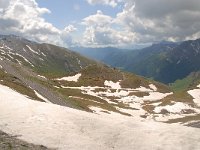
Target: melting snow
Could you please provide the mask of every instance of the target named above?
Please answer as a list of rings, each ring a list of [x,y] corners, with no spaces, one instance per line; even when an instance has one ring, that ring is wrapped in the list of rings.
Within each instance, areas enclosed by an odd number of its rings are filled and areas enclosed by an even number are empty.
[[[120,82],[116,82],[116,83],[112,81],[107,81],[107,79],[104,83],[104,85],[112,88],[113,89],[121,89]]]
[[[46,56],[42,51],[41,53],[42,55],[46,57]]]
[[[171,92],[172,93],[167,93],[153,92],[148,93],[151,94],[149,96],[145,96],[142,98],[141,99],[145,101],[153,101],[160,100],[168,96],[174,94]]]
[[[154,112],[157,113],[162,113],[160,112],[164,109],[168,111],[170,113],[181,113],[183,110],[188,109],[194,109],[192,107],[187,104],[181,102],[177,102],[173,105],[159,106],[154,109]]]
[[[17,56],[18,56],[22,58],[33,67],[35,66],[27,59],[22,55],[17,53],[10,53]]]
[[[81,77],[81,73],[79,73],[73,76],[64,77],[59,79],[55,79],[60,81],[62,81],[60,80],[71,81],[78,82],[79,78]]]
[[[54,87],[58,89],[61,87],[55,86]]]
[[[82,93],[100,98],[108,102],[109,103],[114,103],[108,98],[111,97],[115,97],[115,100],[120,101],[118,102],[131,103],[137,102],[141,103],[145,101],[155,101],[160,100],[164,98],[169,95],[174,94],[172,93],[167,93],[153,92],[152,90],[142,87],[135,89],[131,89],[129,88],[117,89],[121,87],[119,87],[119,83],[109,82],[107,81],[105,85],[109,86],[111,87],[89,87],[91,86],[85,87],[84,86],[78,87],[69,87],[61,86],[62,88],[75,89],[80,89]],[[139,92],[137,91],[144,92],[142,91],[150,93],[149,94],[148,96],[140,97],[134,96],[136,95],[128,96],[128,95],[133,92]],[[103,91],[96,92],[95,90],[97,89],[101,89],[105,90]],[[111,90],[115,90],[116,91],[111,91]]]
[[[187,92],[194,98],[193,100],[199,107],[200,105],[200,89],[194,89]],[[200,88],[200,85],[199,85],[196,87]]]
[[[149,87],[155,91],[157,91],[157,88],[154,84],[150,84]]]
[[[151,92],[152,90],[145,87],[139,86],[141,87],[134,89],[141,92]]]
[[[200,139],[199,129],[185,127],[177,124],[169,125],[171,124],[158,123],[151,121],[144,121],[142,122],[133,117],[128,117],[113,113],[111,115],[103,114],[99,115],[56,105],[34,101],[14,91],[7,87],[0,85],[0,111],[1,109],[0,118],[1,118],[0,125],[0,130],[13,135],[20,135],[19,138],[28,142],[62,150],[70,149],[75,150],[90,149],[107,150],[114,149],[118,150],[123,149],[161,149],[165,150],[172,149],[176,150],[185,149],[194,149],[198,150],[200,146],[199,137]]]
[[[35,93],[37,97],[43,100],[48,103],[52,103],[50,101],[41,95],[36,91],[34,90]]]
[[[36,75],[39,77],[44,79],[48,79],[46,77],[41,75]]]
[[[30,46],[26,45],[27,48],[34,53],[39,55],[41,55],[30,47]]]

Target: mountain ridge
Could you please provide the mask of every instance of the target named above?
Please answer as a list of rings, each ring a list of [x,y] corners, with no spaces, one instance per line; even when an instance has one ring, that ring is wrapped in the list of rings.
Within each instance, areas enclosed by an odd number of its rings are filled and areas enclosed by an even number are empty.
[[[86,55],[84,56],[89,56],[105,63],[114,67],[120,68],[120,69],[134,73],[165,83],[172,83],[178,79],[182,79],[188,75],[192,72],[199,71],[200,69],[199,55],[200,51],[200,39],[195,39],[197,40],[192,40],[175,43],[173,42],[163,42],[151,44],[153,45],[139,50],[131,50],[127,51],[121,50],[106,52],[106,56],[98,58],[98,57],[91,55],[87,55],[87,52],[89,49],[85,48],[82,54]],[[101,49],[96,49],[97,55],[101,55]],[[105,48],[102,53],[110,49]],[[84,51],[86,51],[86,53],[84,54]]]

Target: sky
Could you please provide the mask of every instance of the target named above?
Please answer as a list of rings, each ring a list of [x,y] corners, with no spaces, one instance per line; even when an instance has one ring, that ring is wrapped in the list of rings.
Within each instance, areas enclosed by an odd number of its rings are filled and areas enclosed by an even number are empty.
[[[69,47],[77,46],[92,47],[105,47],[132,48],[136,45],[144,45],[165,40],[170,41],[180,41],[192,39],[196,39],[200,37],[200,0],[56,0],[0,0],[0,34],[15,34],[35,41],[55,44],[60,46]]]

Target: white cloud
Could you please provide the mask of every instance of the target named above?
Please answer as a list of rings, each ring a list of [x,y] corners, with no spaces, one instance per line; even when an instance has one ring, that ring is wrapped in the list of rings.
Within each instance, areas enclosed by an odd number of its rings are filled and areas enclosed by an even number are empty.
[[[120,24],[121,24],[132,32],[136,34],[138,38],[138,42],[150,42],[162,40],[167,40],[172,39],[176,41],[183,40],[187,38],[197,37],[196,34],[200,29],[200,0],[176,0],[172,1],[172,0],[168,1],[164,0],[147,0],[149,1],[143,0],[126,0],[126,3],[122,12],[118,13],[115,21]]]
[[[61,35],[61,39],[62,41],[64,46],[74,46],[76,43],[75,39],[73,37],[73,33],[77,31],[77,28],[72,25],[68,25],[68,27],[67,25],[63,31],[62,30],[60,37]]]
[[[130,32],[129,31],[122,28],[116,24],[115,23],[115,18],[110,17],[110,16],[105,15],[100,11],[96,11],[98,12],[94,15],[89,16],[83,19],[83,20],[82,24],[86,26],[86,30],[85,30],[83,38],[82,45],[87,46],[96,47],[115,46],[123,46],[124,44],[128,44],[132,43],[135,39],[136,38],[134,33]]]
[[[4,34],[16,34],[21,35],[28,38],[42,42],[52,42],[56,44],[61,44],[59,37],[60,31],[60,30],[55,27],[51,24],[45,21],[42,17],[42,15],[46,13],[50,13],[49,9],[39,7],[35,0],[8,0],[6,4],[2,9],[2,11],[0,14],[0,19],[1,25],[0,32]]]
[[[129,46],[135,43],[145,43],[163,40],[168,40],[175,41],[193,39],[200,37],[200,0],[173,0],[168,1],[164,0],[93,0],[87,0],[88,3],[94,5],[98,4],[116,7],[119,3],[124,5],[121,11],[114,16],[105,15],[102,11],[98,10],[96,14],[84,18],[78,23],[74,23],[78,26],[78,30],[74,25],[69,25],[64,29],[58,29],[52,24],[46,21],[43,17],[44,14],[52,13],[48,9],[39,7],[35,0],[0,0],[0,34],[15,34],[23,36],[27,38],[41,42],[47,42],[65,46],[70,46],[78,43],[83,46]],[[74,9],[79,10],[80,6],[78,5],[74,5]]]
[[[103,26],[101,27],[108,25],[112,23],[113,18],[109,16],[103,14],[102,11],[98,10],[96,14],[94,15],[89,16],[83,19],[83,20],[82,24],[84,25],[91,26],[89,25],[96,26]]]
[[[115,18],[112,18],[112,25],[114,24],[120,27],[118,30],[114,29],[111,25],[109,30],[93,28],[92,32],[88,32],[88,28],[86,33],[91,36],[93,40],[101,33],[103,34],[102,30],[109,31],[109,37],[113,37],[106,40],[111,40],[116,41],[116,37],[125,36],[123,39],[132,38],[124,41],[129,41],[130,43],[124,42],[124,44],[139,43],[145,43],[158,41],[163,40],[179,41],[191,39],[195,39],[200,37],[200,0],[176,0],[172,1],[172,0],[168,1],[164,0],[123,0],[124,4],[123,10],[117,14]],[[106,4],[106,2],[104,1],[91,0],[91,1],[88,0],[89,3],[94,4]],[[92,16],[98,20],[101,20],[96,16]],[[104,40],[105,40],[105,36],[99,36]],[[111,36],[113,32],[117,36]],[[119,1],[115,1],[116,3]]]
[[[73,25],[69,25],[65,27],[64,32],[69,33],[76,31],[77,31],[77,27],[76,29]]]
[[[118,2],[122,1],[120,0],[87,0],[88,3],[92,5],[96,5],[99,4],[104,5],[108,5],[112,7],[116,7],[118,4]]]

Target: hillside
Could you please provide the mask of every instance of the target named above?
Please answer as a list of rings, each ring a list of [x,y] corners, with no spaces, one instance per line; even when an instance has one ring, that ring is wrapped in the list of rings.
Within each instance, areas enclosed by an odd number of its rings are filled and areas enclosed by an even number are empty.
[[[120,115],[116,113],[107,114],[100,111],[101,109],[95,109],[97,113],[90,113],[56,105],[38,102],[32,100],[16,92],[9,88],[0,85],[0,92],[1,96],[0,101],[0,111],[1,109],[0,117],[2,118],[0,124],[0,130],[2,130],[16,136],[22,140],[39,145],[43,145],[52,148],[63,150],[69,149],[76,150],[89,150],[95,148],[99,150],[105,150],[116,149],[116,150],[137,148],[135,149],[162,149],[164,150],[173,149],[177,150],[182,149],[191,149],[198,150],[200,145],[199,140],[199,129],[186,127],[176,124],[169,125],[148,120],[140,119],[136,117],[129,117]],[[29,147],[25,147],[25,149],[29,149]],[[1,92],[5,90],[5,93]],[[1,98],[5,99],[7,100],[2,100]]]
[[[171,88],[175,91],[181,91],[191,89],[196,87],[200,82],[200,72],[192,72],[192,73],[188,75],[188,76],[183,79],[179,80],[176,80],[172,85],[171,83]]]
[[[96,115],[108,118],[108,120],[118,118],[127,121],[140,121],[147,121],[147,124],[156,122],[179,123],[190,126],[199,127],[198,123],[200,118],[199,99],[199,87],[198,83],[185,90],[177,91],[173,90],[169,87],[161,83],[133,74],[119,70],[89,59],[67,49],[53,45],[33,42],[16,36],[1,36],[0,41],[0,102],[1,112],[0,117],[8,119],[2,119],[0,126],[0,130],[10,134],[16,133],[13,129],[18,131],[17,127],[27,126],[31,121],[40,124],[41,120],[47,120],[39,116],[43,114],[52,121],[52,117],[62,119],[65,115],[67,120],[70,118],[77,118],[71,122],[87,117],[86,122],[92,118],[96,121],[90,122],[97,128],[95,122],[101,122]],[[34,141],[29,140],[26,133],[20,130],[25,140],[38,145],[52,145],[43,140],[41,144],[37,138],[31,137]],[[57,130],[63,122],[58,120],[54,120],[59,123],[55,130]],[[29,124],[27,132],[35,132]],[[83,125],[83,127],[79,126],[76,128],[82,128],[87,130],[87,126]],[[46,133],[45,125],[40,129]],[[122,127],[116,122],[117,130]],[[113,131],[112,136],[119,133]],[[112,123],[106,121],[103,125]],[[54,117],[51,111],[56,112]],[[71,110],[67,107],[76,108]],[[24,119],[28,121],[23,124]],[[41,133],[39,129],[37,136]],[[44,139],[46,135],[42,132]],[[81,133],[83,139],[86,137]],[[9,117],[4,116],[9,113]],[[111,147],[105,145],[107,149]],[[79,125],[84,122],[78,122]],[[194,125],[189,123],[197,123]],[[128,123],[125,128],[130,125]],[[165,129],[162,133],[166,133]],[[160,124],[155,125],[160,127]],[[11,106],[12,101],[14,105]],[[9,119],[14,123],[12,124]]]
[[[114,112],[129,116],[135,116],[136,113],[139,117],[156,119],[158,121],[167,121],[170,119],[176,119],[188,114],[182,110],[191,110],[187,111],[191,115],[198,114],[198,110],[195,106],[191,96],[186,92],[183,94],[172,93],[169,87],[165,85],[130,73],[124,72],[114,68],[111,68],[103,64],[95,62],[67,49],[47,44],[42,44],[34,42],[15,36],[1,36],[0,44],[0,63],[1,67],[0,74],[1,84],[8,86],[15,90],[32,98],[32,99],[66,106],[91,112],[95,112],[96,108],[101,109],[102,111],[107,113]],[[175,113],[175,115],[168,110],[164,115],[162,111],[155,111],[156,109],[160,109],[164,106],[169,107],[166,105],[172,105],[172,107],[176,107],[176,105],[181,105],[181,109]]]
[[[164,42],[153,44],[152,46],[139,50],[127,50],[129,51],[121,50],[116,50],[116,51],[108,49],[107,50],[106,56],[100,58],[93,55],[88,55],[84,52],[90,52],[86,50],[81,54],[86,54],[86,56],[90,56],[90,57],[101,61],[109,65],[134,73],[165,83],[172,83],[178,79],[182,79],[189,75],[190,73],[195,72],[200,70],[200,39],[194,40],[186,41],[179,43]],[[98,49],[98,57],[101,53],[101,49]],[[104,54],[105,49],[102,53]]]

